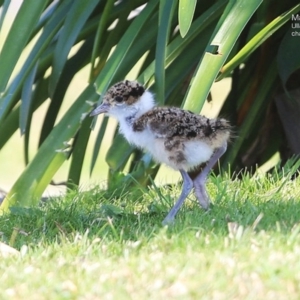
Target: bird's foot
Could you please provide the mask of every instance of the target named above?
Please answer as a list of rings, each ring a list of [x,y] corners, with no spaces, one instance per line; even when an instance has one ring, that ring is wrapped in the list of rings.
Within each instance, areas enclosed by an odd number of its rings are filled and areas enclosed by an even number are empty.
[[[182,170],[180,170],[183,180],[183,186],[181,194],[177,201],[166,217],[163,221],[162,223],[165,227],[165,225],[169,225],[173,223],[175,219],[175,217],[177,213],[181,207],[184,201],[192,189],[193,187],[193,182],[192,180],[186,172]]]
[[[203,209],[207,211],[209,209],[210,205],[210,200],[207,192],[205,186],[206,180],[208,175],[213,167],[217,162],[220,157],[224,154],[227,148],[227,143],[225,143],[222,147],[218,148],[213,154],[209,161],[207,163],[205,167],[199,175],[195,178],[193,182],[194,186],[194,190],[197,197],[200,205]]]
[[[162,225],[165,226],[170,226],[174,224],[175,222],[175,217],[171,218],[173,217],[168,217],[168,216],[162,221]]]

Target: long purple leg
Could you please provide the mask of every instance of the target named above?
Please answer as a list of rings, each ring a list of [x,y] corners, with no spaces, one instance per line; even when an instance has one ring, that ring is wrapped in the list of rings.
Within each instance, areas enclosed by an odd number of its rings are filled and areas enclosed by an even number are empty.
[[[193,187],[193,182],[192,180],[189,176],[186,171],[182,170],[180,170],[183,180],[183,185],[181,194],[177,201],[166,217],[163,221],[162,224],[165,225],[169,224],[173,222],[176,215],[183,203],[186,198],[192,189]]]
[[[193,180],[195,194],[199,201],[201,207],[206,210],[209,208],[210,200],[205,187],[206,180],[209,173],[218,160],[225,152],[227,148],[227,143],[225,143],[222,147],[218,148],[213,154],[205,167],[197,177]]]

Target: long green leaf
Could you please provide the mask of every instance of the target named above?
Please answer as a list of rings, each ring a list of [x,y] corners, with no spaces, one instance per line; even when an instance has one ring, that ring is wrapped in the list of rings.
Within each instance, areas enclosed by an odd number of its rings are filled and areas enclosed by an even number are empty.
[[[192,23],[193,18],[197,2],[197,0],[179,0],[179,7],[178,14],[179,28],[182,39],[183,38],[185,37]]]
[[[13,70],[24,48],[30,37],[34,27],[38,21],[39,18],[48,1],[46,0],[25,0],[22,4],[13,23],[9,33],[5,41],[4,45],[0,54],[0,63],[1,67],[0,78],[0,114],[2,109],[1,106],[1,96],[4,91],[9,80],[11,76]]]
[[[138,0],[134,1],[121,1],[115,2],[113,8],[110,7],[111,3],[104,3],[103,7],[100,11],[97,7],[100,13],[94,17],[94,13],[92,18],[96,20],[96,25],[93,31],[96,31],[94,47],[92,53],[92,66],[90,76],[90,81],[94,80],[99,74],[106,62],[114,46],[116,46],[131,22],[131,17],[129,17],[131,12],[145,4],[146,0]],[[84,27],[79,37],[82,35],[85,37],[88,30],[88,26]],[[114,21],[118,21],[114,25],[113,30],[109,29],[109,25],[110,27]],[[97,56],[98,58],[97,66],[95,63]]]
[[[29,146],[30,126],[30,122],[33,112],[32,108],[33,108],[32,98],[33,92],[33,85],[36,73],[37,67],[38,66],[36,66],[29,75],[25,81],[24,84],[22,92],[22,98],[20,110],[20,124],[21,134],[25,134],[24,148],[24,152],[25,164],[28,164],[29,160]]]
[[[119,171],[119,169],[124,167],[126,164],[134,148],[126,142],[122,136],[118,134],[118,135],[115,136],[113,145],[110,148],[106,156],[106,161],[112,171]]]
[[[22,97],[20,112],[20,124],[21,134],[23,135],[25,132],[29,122],[32,112],[31,108],[32,104],[31,99],[32,99],[33,87],[34,82],[37,69],[37,64],[26,79],[23,86],[22,93],[21,97]]]
[[[211,36],[212,31],[214,26],[213,21],[210,26],[206,27],[199,35],[199,36],[191,41],[188,45],[189,50],[187,56],[185,51],[178,52],[175,60],[168,67],[166,71],[166,98],[169,105],[174,105],[178,106],[182,105],[182,101],[184,97],[186,90],[187,86],[186,78],[189,78],[195,68],[195,62],[199,57],[199,53],[204,52],[207,44]],[[179,87],[181,87],[175,95],[172,92]],[[171,94],[173,95],[171,98]]]
[[[89,138],[91,132],[90,129],[91,123],[93,119],[91,118],[85,118],[82,123],[82,125],[76,137],[72,146],[72,155],[71,164],[69,169],[68,180],[68,185],[70,188],[79,185],[82,168],[85,155]]]
[[[183,39],[179,36],[173,39],[171,43],[167,47],[165,65],[166,69],[181,53],[192,51],[190,44],[193,40],[197,39],[199,43],[202,43],[201,35],[204,30],[212,24],[214,24],[215,20],[219,17],[228,0],[218,1],[218,2],[212,6],[193,22],[189,31],[185,38]],[[138,80],[143,83],[147,83],[149,87],[154,83],[155,61],[154,61],[148,65],[148,66],[139,76]]]
[[[228,63],[221,68],[221,73],[216,80],[219,80],[225,77],[235,68],[247,59],[251,53],[252,53],[264,42],[270,37],[280,28],[287,22],[291,20],[291,16],[296,13],[300,11],[300,3],[290,10],[276,18],[255,35]],[[297,38],[292,38],[294,43],[297,44]]]
[[[49,21],[53,16],[59,8],[60,5],[66,5],[70,6],[70,3],[65,3],[68,1],[64,1],[64,3],[63,3],[59,1],[53,1],[53,2],[49,4],[49,6],[45,9],[40,17],[39,21],[34,29],[33,34],[37,33],[46,26],[44,25],[49,22]]]
[[[119,18],[114,30],[112,30],[103,32],[102,40],[106,42],[102,44],[100,50],[99,59],[97,65],[94,67],[93,72],[90,76],[90,78],[96,78],[102,70],[106,64],[110,55],[112,50],[119,43],[120,39],[125,33],[132,21],[128,19],[130,13],[134,7],[131,2],[120,11],[118,11],[118,14],[115,14],[115,18]]]
[[[2,6],[0,17],[0,32],[1,32],[4,20],[10,4],[10,0],[9,0],[2,1],[5,3],[2,3],[1,7]]]
[[[69,4],[65,1],[52,16],[48,22],[43,29],[43,31],[33,47],[21,69],[10,85],[2,99],[0,98],[1,107],[0,110],[0,120],[4,118],[8,112],[15,104],[19,99],[19,94],[22,88],[23,83],[26,78],[30,73],[38,61],[42,59],[42,55],[46,50],[51,41],[57,32],[60,28],[63,20],[69,9]],[[45,70],[50,66],[48,64],[44,66],[44,70],[41,75],[43,77]],[[51,48],[48,48],[48,51],[51,51]],[[49,64],[51,59],[48,59]]]
[[[99,93],[102,93],[106,91],[113,80],[120,67],[136,38],[141,31],[141,29],[153,12],[158,3],[157,4],[157,0],[150,0],[145,7],[141,12],[134,20],[129,27],[119,42],[116,48],[109,59],[105,65],[103,69],[97,78],[95,84]]]
[[[0,207],[0,213],[9,212],[9,207],[14,206],[31,206],[38,203],[43,192],[52,179],[54,175],[61,165],[67,159],[69,150],[67,145],[74,136],[80,127],[83,120],[88,114],[92,107],[86,102],[86,99],[92,99],[96,97],[94,87],[90,84],[82,94],[81,94],[44,142],[35,156],[25,170],[17,180],[10,191],[7,195]]]
[[[17,130],[19,125],[20,111],[20,105],[17,105],[10,113],[1,123],[0,121],[0,149],[1,149]],[[36,88],[35,88],[33,97],[36,98],[36,101],[33,101],[33,111],[37,109],[48,97],[47,89],[48,85],[48,80],[46,79],[41,79],[40,81],[36,83]]]
[[[67,61],[60,80],[59,81],[56,89],[51,99],[51,102],[44,118],[41,132],[40,136],[39,145],[41,145],[45,138],[49,135],[53,128],[59,112],[65,98],[65,96],[74,77],[83,67],[89,63],[90,54],[92,47],[93,39],[91,38],[85,41],[81,46],[79,50]]]
[[[98,156],[104,135],[106,131],[108,122],[108,117],[104,117],[103,121],[102,121],[100,129],[97,134],[96,140],[94,145],[92,157],[90,168],[90,175],[91,175],[95,166]]]
[[[91,78],[94,78],[98,76],[107,62],[111,52],[118,43],[121,35],[122,36],[123,36],[129,26],[127,18],[123,18],[123,15],[119,20],[117,26],[112,31],[108,32],[107,33],[104,37],[104,38],[106,42],[101,46],[101,51],[99,55],[99,59],[97,64],[94,68],[93,70],[93,74],[91,74]]]
[[[159,25],[158,29],[156,50],[155,69],[156,92],[158,103],[163,104],[165,100],[165,94],[164,96],[165,88],[165,65],[166,49],[169,37],[171,27],[172,19],[177,3],[177,1],[160,0],[160,4]]]
[[[215,50],[210,52],[206,51],[203,58],[199,64],[193,80],[185,99],[184,108],[199,113],[209,93],[211,86],[218,74],[222,66],[226,60],[238,37],[250,18],[262,2],[262,0],[255,0],[251,1],[245,0],[238,0],[236,1],[230,1],[229,6],[231,10],[226,10],[227,16],[226,14],[225,19],[219,26],[219,28],[216,34],[210,43],[209,47],[215,47]]]
[[[76,0],[72,2],[72,6],[67,16],[63,27],[58,40],[54,53],[52,71],[50,79],[50,90],[53,94],[66,62],[69,53],[86,21],[89,17],[100,0],[90,0],[88,1]]]
[[[277,75],[276,70],[276,62],[271,62],[270,67],[265,75],[265,81],[261,84],[253,102],[242,125],[240,126],[238,134],[238,138],[234,141],[234,146],[229,149],[224,157],[223,166],[227,167],[228,163],[234,161],[237,157],[237,155],[245,140],[251,132],[251,127],[253,127],[256,121],[256,118],[266,100],[268,100],[267,95],[271,93],[272,88]]]
[[[4,147],[7,142],[17,130],[18,128],[19,115],[20,109],[20,105],[13,110],[5,120],[0,123],[0,150]]]
[[[103,46],[100,44],[104,44],[104,32],[107,27],[108,20],[115,2],[114,0],[108,0],[106,4],[100,19],[95,39],[95,41],[92,53],[91,62],[91,68],[90,79],[94,79],[94,73],[95,63],[96,59],[99,54],[99,50],[100,46]]]

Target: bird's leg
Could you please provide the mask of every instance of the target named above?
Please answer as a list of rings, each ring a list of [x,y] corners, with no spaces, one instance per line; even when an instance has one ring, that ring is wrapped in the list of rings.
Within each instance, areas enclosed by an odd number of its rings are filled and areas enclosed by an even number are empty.
[[[173,222],[176,215],[183,203],[186,198],[192,189],[193,187],[193,182],[192,180],[189,176],[186,171],[182,170],[180,170],[183,180],[183,185],[181,194],[177,201],[166,217],[163,221],[162,224],[165,225],[169,224]]]
[[[210,200],[205,187],[206,180],[209,173],[218,160],[225,152],[227,148],[227,143],[225,143],[222,147],[218,148],[213,154],[207,164],[201,172],[193,181],[194,185],[194,189],[196,196],[198,199],[201,207],[206,210],[209,208]]]

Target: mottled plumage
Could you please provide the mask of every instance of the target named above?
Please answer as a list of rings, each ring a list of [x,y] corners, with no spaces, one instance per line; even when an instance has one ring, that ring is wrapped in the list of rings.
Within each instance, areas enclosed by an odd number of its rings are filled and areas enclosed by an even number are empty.
[[[177,212],[187,195],[193,187],[202,207],[207,209],[209,204],[209,200],[204,186],[206,178],[210,170],[219,158],[226,150],[227,141],[230,135],[230,124],[224,119],[210,119],[176,107],[157,107],[152,94],[141,85],[139,83],[126,80],[116,84],[110,88],[104,96],[102,104],[95,109],[91,114],[93,116],[101,113],[105,113],[116,118],[120,124],[120,133],[124,135],[128,142],[149,152],[157,162],[164,163],[181,172],[184,182],[183,191],[179,199],[164,221],[164,223],[168,223],[173,220]],[[194,181],[188,176],[187,171],[195,168],[207,161],[207,165]]]

